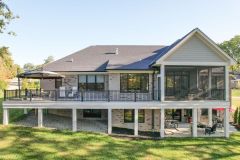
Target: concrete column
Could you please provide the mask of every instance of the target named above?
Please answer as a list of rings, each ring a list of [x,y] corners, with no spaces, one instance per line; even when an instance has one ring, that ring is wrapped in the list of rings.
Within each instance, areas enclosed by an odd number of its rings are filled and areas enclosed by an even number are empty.
[[[43,127],[43,109],[38,109],[38,127]]]
[[[112,109],[108,109],[108,134],[112,134]]]
[[[192,117],[193,115],[192,120],[192,135],[193,137],[197,137],[197,108],[193,108],[192,111]]]
[[[212,126],[212,108],[209,108],[208,111],[208,125],[211,126]]]
[[[161,117],[159,118],[161,118],[160,125],[160,137],[163,138],[164,138],[164,134],[165,130],[164,132],[165,128],[165,124],[164,126],[165,122],[165,109],[162,109],[160,110],[161,114],[160,112]]]
[[[27,114],[28,113],[26,108],[24,108],[24,114]]]
[[[77,131],[77,109],[73,108],[72,111],[72,131],[75,132]]]
[[[9,109],[5,108],[3,110],[3,125],[8,125],[9,123]]]
[[[134,112],[134,135],[137,136],[138,136],[138,109],[135,109]]]
[[[229,108],[224,108],[224,136],[227,138],[229,138]]]
[[[229,73],[228,66],[225,66],[225,97],[226,101],[229,101]]]
[[[160,78],[161,81],[161,85],[160,83],[161,89],[161,101],[164,101],[165,99],[165,67],[162,63],[160,70],[161,76],[161,80]]]

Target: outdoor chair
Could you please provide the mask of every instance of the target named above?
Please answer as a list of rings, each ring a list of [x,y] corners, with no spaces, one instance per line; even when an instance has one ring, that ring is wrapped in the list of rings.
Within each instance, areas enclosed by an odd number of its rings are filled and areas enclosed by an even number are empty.
[[[217,124],[216,122],[212,127],[206,127],[205,130],[205,135],[207,134],[211,135],[209,134],[214,134],[216,132]]]

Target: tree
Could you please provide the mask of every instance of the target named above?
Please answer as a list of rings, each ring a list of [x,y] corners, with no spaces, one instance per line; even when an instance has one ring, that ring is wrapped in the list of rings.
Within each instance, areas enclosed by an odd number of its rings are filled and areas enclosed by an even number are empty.
[[[237,124],[239,124],[240,126],[240,107],[238,107],[238,120]]]
[[[238,62],[240,62],[240,35],[237,35],[231,39],[227,41],[225,41],[219,44],[219,47],[228,54],[232,57]],[[239,71],[240,67],[240,65],[238,64],[234,66],[231,69],[234,71]]]
[[[4,33],[5,30],[6,32],[6,26],[10,24],[10,22],[14,19],[19,18],[19,16],[15,16],[13,13],[5,3],[1,0],[0,1],[0,33]],[[13,35],[14,35],[16,34],[12,31],[8,31],[7,33]]]
[[[24,63],[23,69],[26,71],[28,71],[36,69],[36,66],[34,64],[30,63],[26,63],[25,65]]]
[[[44,64],[47,64],[54,61],[54,57],[53,56],[49,56],[45,59],[44,60]]]

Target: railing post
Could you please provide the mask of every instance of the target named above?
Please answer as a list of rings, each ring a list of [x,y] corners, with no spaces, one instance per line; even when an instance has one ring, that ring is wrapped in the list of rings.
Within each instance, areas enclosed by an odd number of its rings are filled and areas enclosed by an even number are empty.
[[[4,88],[4,101],[6,101],[7,97],[6,90]]]
[[[27,98],[28,91],[26,87],[25,92],[25,98]]]
[[[83,98],[84,98],[83,94],[83,90],[81,90],[81,100],[83,103]]]
[[[109,90],[107,91],[108,97],[108,102],[110,102],[110,91]]]
[[[134,102],[136,102],[136,90],[134,93]]]
[[[18,94],[17,93],[17,88],[15,91],[15,98],[19,97],[17,96]]]
[[[55,101],[57,101],[58,97],[58,91],[59,90],[55,89]]]
[[[40,87],[40,97],[42,97],[42,92],[41,94],[42,89]]]
[[[32,101],[32,90],[30,90],[30,101]]]

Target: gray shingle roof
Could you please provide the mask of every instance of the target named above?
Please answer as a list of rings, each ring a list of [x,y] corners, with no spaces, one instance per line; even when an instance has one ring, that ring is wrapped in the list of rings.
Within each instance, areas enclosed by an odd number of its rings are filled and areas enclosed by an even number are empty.
[[[44,70],[53,71],[96,71],[117,70],[145,70],[150,69],[150,66],[155,59],[159,56],[165,47],[160,45],[97,45],[95,46],[91,46],[60,59],[44,66]],[[116,49],[118,49],[118,54],[116,54]]]

